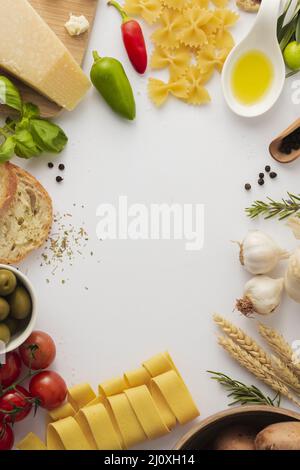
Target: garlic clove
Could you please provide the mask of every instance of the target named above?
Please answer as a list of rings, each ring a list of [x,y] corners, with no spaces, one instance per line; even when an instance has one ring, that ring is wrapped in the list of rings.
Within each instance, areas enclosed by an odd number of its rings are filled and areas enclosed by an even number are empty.
[[[239,243],[240,247],[240,261],[247,271],[254,275],[265,274],[273,270],[281,259],[289,258],[289,253],[278,246],[270,236],[258,230],[253,230],[248,233],[242,243]]]
[[[281,298],[284,285],[284,278],[274,279],[264,275],[259,275],[254,277],[246,283],[243,298],[237,300],[236,305],[237,309],[246,316],[250,316],[255,313],[263,315],[267,315],[273,312],[277,308],[281,301]]]
[[[284,282],[286,291],[290,298],[294,300],[295,302],[300,303],[300,247],[289,257],[288,267],[285,276]]]
[[[300,240],[300,218],[295,216],[292,216],[291,218],[290,216],[287,222],[287,226],[292,230],[294,235],[296,239]]]

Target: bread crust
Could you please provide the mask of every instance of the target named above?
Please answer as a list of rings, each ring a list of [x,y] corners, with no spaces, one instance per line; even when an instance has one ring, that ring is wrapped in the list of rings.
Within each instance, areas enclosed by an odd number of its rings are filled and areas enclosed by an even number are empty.
[[[17,176],[8,162],[0,164],[0,183],[4,188],[2,196],[0,194],[0,216],[4,215],[11,203],[15,195],[17,186]]]
[[[242,10],[248,12],[255,13],[259,11],[261,0],[236,0],[236,5]]]
[[[47,239],[52,225],[53,219],[53,212],[52,201],[48,193],[38,180],[33,176],[29,173],[23,169],[11,163],[8,163],[9,169],[13,176],[11,177],[15,179],[15,189],[14,194],[16,194],[18,183],[18,179],[20,179],[28,181],[30,185],[34,187],[36,190],[46,202],[48,209],[46,215],[46,220],[41,229],[41,235],[39,239],[35,242],[31,249],[26,249],[23,253],[16,257],[4,258],[0,258],[0,263],[5,264],[14,264],[18,263],[28,256],[33,250],[37,249],[42,246]],[[10,202],[9,206],[11,209],[13,202],[13,196]]]

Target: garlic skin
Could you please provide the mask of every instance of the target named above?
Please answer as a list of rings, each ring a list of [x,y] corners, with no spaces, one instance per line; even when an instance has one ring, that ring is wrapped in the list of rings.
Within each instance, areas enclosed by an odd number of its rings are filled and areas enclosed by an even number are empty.
[[[284,285],[284,278],[274,279],[264,275],[257,275],[245,284],[244,295],[242,299],[237,300],[236,307],[240,312],[247,316],[256,313],[263,315],[267,315],[273,312],[280,304]]]
[[[292,230],[294,235],[297,240],[300,240],[300,218],[295,216],[293,216],[288,218],[287,225]]]
[[[270,236],[258,230],[253,230],[248,233],[244,240],[240,245],[240,261],[247,271],[254,275],[265,274],[273,270],[281,259],[289,258],[289,253],[278,246]]]
[[[285,276],[285,281],[284,279],[285,286],[287,293],[295,302],[300,303],[300,248],[298,248],[290,257],[287,270]]]

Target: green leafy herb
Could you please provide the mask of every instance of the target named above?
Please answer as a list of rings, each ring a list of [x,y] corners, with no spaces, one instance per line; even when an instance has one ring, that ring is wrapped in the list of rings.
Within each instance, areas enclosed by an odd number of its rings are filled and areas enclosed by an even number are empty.
[[[259,216],[264,216],[265,219],[269,219],[275,217],[281,220],[293,215],[299,217],[300,217],[300,195],[295,195],[288,192],[288,198],[284,198],[280,201],[276,201],[268,197],[266,201],[257,200],[249,207],[245,209],[246,213],[249,217],[253,219]]]
[[[208,373],[212,374],[211,378],[216,381],[223,386],[226,390],[230,392],[227,396],[235,401],[230,402],[228,406],[232,406],[238,404],[244,405],[249,404],[267,405],[276,407],[280,407],[280,394],[278,393],[272,398],[266,395],[254,385],[247,386],[241,382],[231,378],[224,374],[219,372],[207,371]]]
[[[293,41],[300,43],[300,0],[297,0],[296,4],[291,1],[293,0],[287,0],[284,9],[283,13],[279,17],[277,23],[277,36],[280,47],[282,52],[290,42]],[[286,77],[289,77],[299,72],[294,70],[288,73],[287,73]]]
[[[44,152],[58,153],[63,150],[68,140],[67,136],[59,126],[47,120],[40,117],[40,112],[38,107],[31,103],[23,103],[19,92],[10,80],[3,76],[0,76],[0,103],[4,104],[18,111],[19,115],[17,119],[7,118],[4,127],[0,128],[0,134],[3,139],[0,143],[0,163],[10,160],[14,154],[19,157],[27,159],[38,156]]]

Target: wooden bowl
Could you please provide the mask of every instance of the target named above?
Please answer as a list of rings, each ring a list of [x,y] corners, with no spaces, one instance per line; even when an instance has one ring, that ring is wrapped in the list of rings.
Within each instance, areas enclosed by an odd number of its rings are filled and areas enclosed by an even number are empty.
[[[277,161],[281,163],[289,163],[294,161],[300,157],[300,149],[296,150],[292,150],[290,154],[286,154],[282,153],[279,149],[282,141],[286,136],[290,134],[296,129],[300,127],[300,119],[295,120],[288,128],[281,132],[281,134],[274,139],[271,143],[269,147],[269,151],[272,157]]]
[[[224,429],[233,424],[240,424],[251,425],[257,428],[257,432],[269,425],[274,423],[288,421],[296,421],[300,420],[300,414],[287,409],[261,405],[262,406],[253,406],[243,406],[231,408],[213,415],[204,420],[186,434],[177,444],[175,450],[211,450],[213,447],[213,442],[219,433]]]

